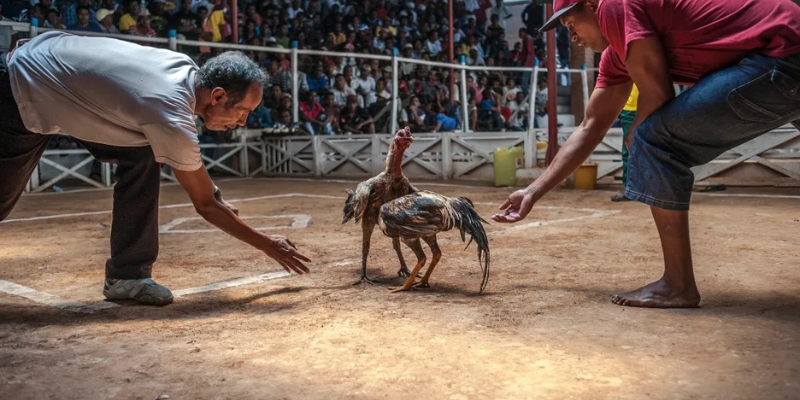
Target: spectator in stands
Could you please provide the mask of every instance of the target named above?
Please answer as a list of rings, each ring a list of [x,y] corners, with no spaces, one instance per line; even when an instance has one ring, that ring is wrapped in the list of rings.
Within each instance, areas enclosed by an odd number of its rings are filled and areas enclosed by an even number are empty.
[[[489,130],[499,130],[505,125],[499,110],[498,101],[498,94],[488,87],[483,90],[482,99],[478,106],[478,120],[484,122],[484,129]]]
[[[50,9],[47,13],[46,20],[43,27],[58,29],[66,29],[66,25],[64,24],[63,20],[60,16],[60,12],[58,10]]]
[[[375,101],[375,94],[376,84],[375,80],[371,75],[371,65],[365,62],[361,67],[361,73],[359,77],[355,79],[356,86],[355,89],[356,93],[362,97],[360,102],[365,108]]]
[[[317,92],[313,91],[308,91],[306,94],[306,100],[299,104],[300,117],[303,122],[301,125],[304,129],[313,135],[315,134],[332,135],[334,134],[329,116],[324,113],[324,108],[318,103]]]
[[[130,29],[129,34],[137,36],[148,37],[156,37],[157,35],[155,30],[150,26],[151,20],[150,13],[148,9],[141,9],[137,19],[137,23],[134,27]],[[156,44],[149,44],[154,46]]]
[[[267,82],[271,85],[280,87],[283,92],[288,92],[291,90],[292,82],[292,78],[290,72],[282,68],[281,64],[279,60],[273,60],[269,65],[267,78]]]
[[[96,11],[96,16],[99,22],[99,27],[103,33],[114,34],[120,34],[120,32],[113,23],[113,11],[106,9],[102,8]]]
[[[282,101],[283,93],[279,85],[269,85],[268,95],[264,96],[264,106],[272,110],[277,110],[281,105]],[[276,121],[278,116],[276,115]]]
[[[68,27],[69,30],[77,31],[81,31],[102,33],[103,31],[97,23],[90,21],[90,7],[81,5],[76,7],[77,23]]]
[[[535,97],[535,114],[534,118],[535,128],[542,129],[547,127],[548,101],[548,88],[546,79],[540,79],[538,82],[538,88]]]
[[[438,104],[433,104],[431,109],[433,114],[431,120],[432,124],[432,132],[451,132],[455,130],[457,126],[457,120],[445,114],[442,106]]]
[[[127,0],[125,3],[125,7],[127,12],[121,17],[119,22],[118,27],[121,32],[127,32],[136,26],[138,17],[140,13],[140,4],[139,0]]]
[[[334,94],[328,91],[323,97],[323,103],[324,111],[334,133],[339,134],[341,133],[340,122],[340,113],[341,107],[337,106],[334,102]]]
[[[166,4],[166,0],[150,0],[148,4],[148,10],[151,15],[151,20],[150,24],[152,28],[156,33],[157,36],[166,38],[169,25],[169,15],[165,12]]]
[[[259,104],[256,109],[249,114],[246,121],[246,127],[253,129],[260,129],[269,128],[273,126],[272,111],[266,107],[263,100]]]
[[[77,0],[77,2],[73,2],[68,5],[64,10],[62,14],[64,20],[65,26],[76,26],[80,24],[77,13],[79,7],[85,7],[88,11],[90,15],[90,21],[96,24],[97,22],[95,12],[91,7],[91,0]],[[86,29],[79,29],[82,30]]]
[[[333,98],[334,103],[340,108],[346,106],[347,102],[347,98],[351,95],[356,95],[355,91],[347,85],[343,74],[336,75],[334,86],[331,91]]]
[[[408,125],[412,130],[412,132],[422,130],[424,130],[426,113],[421,107],[420,101],[418,95],[412,95],[409,100],[409,106],[401,111],[400,120],[402,125]]]
[[[358,98],[354,95],[349,95],[346,107],[340,112],[340,125],[342,130],[347,133],[360,134],[371,133],[375,133],[375,128],[373,119],[367,112],[366,110],[358,105]]]
[[[192,6],[193,0],[181,0],[181,6],[180,10],[176,12],[169,18],[168,29],[172,29],[176,30],[178,39],[192,40],[197,40],[202,33],[198,14],[192,11]],[[190,54],[196,54],[199,50],[192,46],[187,46],[181,49]]]
[[[506,125],[513,131],[527,131],[528,111],[529,106],[526,100],[526,95],[519,91],[517,91],[514,99],[507,102],[507,107],[511,110],[511,114]]]
[[[318,64],[313,69],[313,73],[306,76],[307,85],[309,90],[317,92],[325,91],[329,89],[327,77],[323,73],[323,66]]]

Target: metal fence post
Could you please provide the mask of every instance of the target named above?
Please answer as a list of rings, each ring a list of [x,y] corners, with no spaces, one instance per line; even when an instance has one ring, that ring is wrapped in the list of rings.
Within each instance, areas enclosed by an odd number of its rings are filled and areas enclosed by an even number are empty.
[[[460,86],[461,96],[462,124],[462,132],[466,133],[469,129],[469,104],[467,92],[467,75],[465,65],[466,67],[466,56],[461,54],[460,59],[460,63],[462,68],[460,70],[460,80],[461,78]],[[446,158],[450,156],[449,153],[445,153]],[[445,171],[444,176],[450,175]]]
[[[170,29],[168,33],[168,48],[173,51],[177,52],[177,31],[173,29]]]
[[[398,80],[399,70],[399,64],[397,58],[398,52],[398,48],[393,48],[392,53],[392,106],[391,115],[390,134],[394,134],[398,128],[398,108],[399,86]]]
[[[583,100],[584,118],[585,116],[588,105],[589,97],[588,80],[588,76],[585,64],[581,64],[581,71],[580,73],[582,82]]]
[[[292,109],[293,123],[299,123],[299,93],[298,62],[298,55],[297,51],[298,43],[297,41],[291,41],[291,65],[292,87]]]
[[[535,59],[535,63],[533,71],[533,76],[531,80],[530,79],[531,83],[528,108],[528,132],[535,130],[535,110],[536,94],[538,83],[539,61],[538,59]]]
[[[35,38],[38,34],[38,19],[36,18],[32,18],[31,21],[29,32],[30,38]]]

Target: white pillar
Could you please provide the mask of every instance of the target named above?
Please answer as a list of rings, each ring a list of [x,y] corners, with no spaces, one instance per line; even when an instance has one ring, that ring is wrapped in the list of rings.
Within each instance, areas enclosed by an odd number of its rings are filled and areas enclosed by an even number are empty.
[[[394,134],[398,129],[398,113],[399,91],[399,64],[397,58],[398,49],[394,48],[392,52],[392,99],[391,106],[392,108],[391,113],[390,134]]]
[[[298,41],[291,41],[291,66],[292,88],[292,114],[294,123],[299,123],[299,89],[298,66],[298,56],[297,51]]]
[[[460,58],[460,63],[462,67],[460,71],[461,83],[460,81],[462,120],[462,132],[468,132],[469,126],[469,107],[467,87],[467,77],[466,68],[462,68],[466,65],[466,56],[462,54]],[[449,173],[445,170],[444,179],[449,178]],[[445,157],[451,157],[450,153],[444,153]]]

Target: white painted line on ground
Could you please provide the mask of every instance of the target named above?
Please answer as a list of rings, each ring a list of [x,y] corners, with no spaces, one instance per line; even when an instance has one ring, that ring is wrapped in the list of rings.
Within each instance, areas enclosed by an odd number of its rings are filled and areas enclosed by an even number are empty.
[[[43,292],[5,280],[0,280],[0,292],[1,292],[25,298],[34,302],[73,312],[85,313],[92,312],[86,309],[86,304],[74,301],[68,301],[51,294]]]
[[[755,198],[766,198],[789,199],[800,199],[800,195],[781,195],[759,194],[747,194],[725,193],[701,193],[692,193],[699,195],[715,197],[732,197]]]
[[[114,186],[98,188],[95,187],[91,188],[70,190],[61,192],[50,192],[28,193],[22,194],[25,196],[46,196],[51,195],[81,193],[86,192],[90,192],[105,191],[113,189]],[[232,177],[230,178],[215,179],[214,182],[229,182],[254,179],[250,177]],[[169,187],[179,185],[179,183],[175,182],[167,182],[165,183],[161,183],[161,187]]]
[[[105,309],[120,307],[118,303],[108,302],[91,303],[87,304],[75,301],[66,301],[56,296],[8,281],[0,280],[0,292],[22,297],[37,303],[42,304],[77,313],[92,313]],[[264,282],[270,280],[288,277],[294,275],[284,271],[278,271],[251,277],[239,278],[198,287],[182,289],[173,291],[173,297],[177,298],[189,295]],[[323,265],[322,268],[329,268],[357,263],[361,259],[346,259]]]
[[[293,214],[289,215],[267,216],[251,216],[239,217],[243,220],[264,219],[280,219],[293,218],[291,225],[277,225],[271,226],[253,227],[253,229],[261,231],[275,229],[299,229],[306,228],[312,219],[311,215],[303,214],[296,215]],[[177,218],[159,227],[159,233],[220,233],[224,232],[216,228],[210,229],[194,229],[182,230],[173,228],[187,221],[202,221],[203,217],[190,217],[186,218]]]
[[[277,198],[301,197],[327,199],[338,199],[345,200],[344,196],[319,195],[298,193],[288,193],[290,194],[270,195],[257,197],[238,199],[224,199],[231,203],[245,202]],[[105,214],[112,213],[111,209],[105,211],[101,211],[78,213],[59,214],[47,216],[41,216],[25,218],[9,219],[0,222],[0,224],[15,222],[23,222],[43,220],[63,218],[84,216]],[[165,205],[158,207],[161,209],[167,209],[189,207],[193,207],[193,203],[178,203],[180,204]]]

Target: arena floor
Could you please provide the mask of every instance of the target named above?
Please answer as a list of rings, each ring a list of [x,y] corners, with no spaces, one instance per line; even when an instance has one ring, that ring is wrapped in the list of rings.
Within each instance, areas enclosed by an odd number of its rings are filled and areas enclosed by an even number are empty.
[[[371,276],[384,279],[385,285],[350,285],[359,278],[360,227],[340,222],[345,188],[355,187],[356,182],[257,179],[219,181],[224,194],[254,226],[289,236],[312,261],[310,275],[290,276],[266,256],[199,221],[179,186],[164,186],[162,193],[160,257],[153,277],[176,292],[173,305],[157,308],[102,302],[101,288],[110,228],[111,190],[24,196],[9,220],[0,225],[0,399],[152,399],[165,394],[172,399],[326,399],[340,398],[479,399],[637,399],[641,398],[766,399],[795,398],[800,391],[800,191],[735,191],[695,195],[692,214],[694,255],[703,308],[690,310],[652,310],[615,306],[609,296],[640,286],[660,277],[662,256],[648,208],[638,203],[610,203],[608,190],[585,192],[562,189],[549,194],[518,226],[490,225],[492,272],[486,292],[477,296],[481,275],[473,245],[465,251],[456,231],[439,236],[444,255],[431,280],[431,289],[391,294],[386,287],[402,283],[390,241],[376,230],[369,262]],[[420,187],[450,195],[468,195],[487,220],[511,189],[417,182]],[[406,260],[415,260],[405,248]]]

